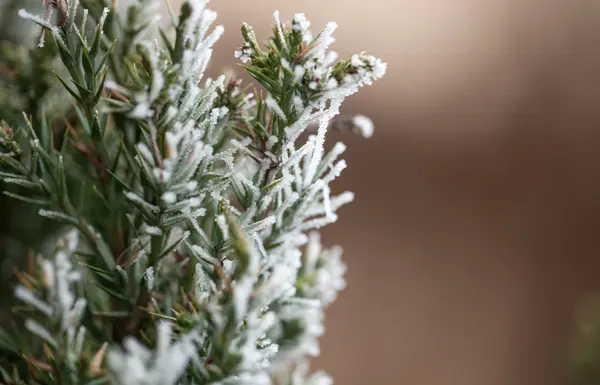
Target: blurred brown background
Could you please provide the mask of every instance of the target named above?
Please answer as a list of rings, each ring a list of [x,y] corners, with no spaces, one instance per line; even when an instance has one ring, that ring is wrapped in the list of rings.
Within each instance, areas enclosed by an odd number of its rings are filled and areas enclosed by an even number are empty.
[[[346,157],[350,166],[336,188],[356,191],[357,202],[341,211],[341,221],[326,231],[325,241],[345,246],[349,287],[328,312],[328,328],[316,366],[332,373],[337,384],[488,385],[568,384],[567,360],[575,307],[585,294],[600,286],[599,232],[600,228],[600,3],[590,0],[287,0],[216,0],[210,5],[219,12],[219,21],[226,26],[226,35],[217,48],[214,69],[235,63],[231,54],[240,41],[238,26],[244,20],[257,27],[259,37],[267,38],[274,8],[289,20],[296,11],[305,12],[316,30],[332,19],[339,23],[335,48],[343,55],[364,50],[384,58],[389,64],[387,78],[348,101],[345,111],[366,113],[376,121],[376,137],[366,140],[346,135],[330,136],[329,141],[344,140],[350,146]]]

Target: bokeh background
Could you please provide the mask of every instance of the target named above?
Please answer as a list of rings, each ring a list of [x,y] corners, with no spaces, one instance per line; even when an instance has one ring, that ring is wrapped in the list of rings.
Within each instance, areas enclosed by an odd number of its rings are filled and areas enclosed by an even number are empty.
[[[388,74],[381,82],[346,101],[345,112],[369,114],[376,124],[376,135],[368,140],[340,134],[330,135],[329,141],[345,140],[349,166],[336,189],[356,191],[356,202],[340,211],[340,221],[325,231],[325,242],[343,244],[348,268],[348,287],[327,313],[327,329],[315,368],[327,369],[339,385],[465,385],[571,384],[568,364],[577,306],[600,285],[600,3],[588,0],[298,0],[214,0],[212,4],[227,32],[217,47],[213,69],[236,65],[231,53],[240,42],[238,27],[243,20],[255,26],[259,37],[267,38],[275,8],[288,20],[296,12],[305,12],[316,29],[333,19],[339,23],[335,48],[342,56],[365,50],[388,61]]]

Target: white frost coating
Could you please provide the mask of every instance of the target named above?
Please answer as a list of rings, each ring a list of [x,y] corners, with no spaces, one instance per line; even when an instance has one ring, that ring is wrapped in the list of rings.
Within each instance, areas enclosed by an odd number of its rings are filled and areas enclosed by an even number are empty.
[[[44,260],[42,265],[43,273],[43,281],[45,286],[51,295],[55,295],[55,272],[54,265],[48,260]]]
[[[71,265],[67,255],[63,252],[59,251],[56,256],[56,261],[55,263],[57,268],[56,281],[56,297],[60,310],[64,314],[70,310],[75,300],[75,295],[71,292],[69,274],[71,269]]]
[[[353,125],[357,128],[359,134],[366,138],[372,137],[374,130],[374,125],[371,119],[363,115],[356,115],[352,120]]]
[[[308,236],[308,242],[305,253],[305,264],[306,268],[311,270],[313,270],[321,251],[320,234],[315,231],[311,231]]]
[[[340,176],[342,171],[346,168],[347,168],[347,164],[345,160],[341,160],[338,162],[332,167],[330,172],[323,179],[324,183],[327,184],[334,180],[336,178]]]
[[[57,342],[52,336],[50,332],[43,326],[37,322],[31,319],[26,319],[25,324],[25,328],[42,339],[46,342],[55,347],[59,345]]]
[[[152,170],[153,175],[156,181],[161,184],[167,184],[169,181],[171,177],[171,172],[170,170],[162,169],[157,167]]]
[[[346,267],[341,258],[342,252],[341,248],[336,246],[330,249],[326,249],[321,252],[319,256],[320,263],[307,267],[306,274],[311,275],[314,277],[310,284],[303,286],[303,294],[309,297],[319,299],[325,305],[327,305],[335,300],[337,293],[345,288],[346,283],[343,277],[346,271]]]
[[[329,51],[325,56],[325,57],[323,60],[323,65],[324,67],[328,67],[334,64],[336,60],[337,60],[339,56],[337,52],[335,51]]]
[[[153,267],[149,267],[144,273],[144,277],[146,281],[147,287],[149,291],[153,290],[154,286],[155,278],[155,272]]]
[[[291,66],[288,60],[284,58],[281,59],[281,64],[282,68],[286,69],[291,71]]]
[[[70,29],[74,29],[75,25],[77,11],[79,4],[79,0],[70,0],[69,2],[68,0],[67,21],[67,27]]]
[[[319,229],[333,223],[337,221],[337,215],[330,216],[326,215],[323,217],[317,218],[309,220],[305,222],[300,225],[300,231],[306,231],[314,229]]]
[[[155,236],[162,236],[163,234],[162,230],[159,228],[154,226],[150,226],[146,225],[144,229],[145,232],[150,235]]]
[[[308,56],[315,57],[320,57],[322,58],[325,52],[334,41],[333,34],[337,27],[337,23],[333,22],[329,22],[323,30],[319,34],[316,38],[316,42],[314,43],[313,48],[309,51]]]
[[[294,15],[292,23],[292,29],[297,32],[301,33],[303,42],[310,42],[313,37],[312,33],[309,29],[311,24],[303,13],[298,13]]]
[[[24,286],[20,285],[15,288],[14,296],[18,299],[35,308],[47,316],[51,316],[53,312],[49,304],[39,299],[28,289]]]
[[[293,82],[296,83],[300,83],[302,80],[306,72],[306,68],[302,66],[298,65],[294,67],[294,75]],[[301,102],[299,103],[303,103],[302,98],[298,97],[296,98]],[[297,102],[294,104],[298,104]]]
[[[287,44],[283,33],[279,10],[276,10],[273,15],[275,19],[278,36],[283,48],[287,50]]]
[[[126,338],[122,349],[116,347],[109,350],[106,359],[108,368],[118,383],[132,385],[175,385],[185,370],[190,360],[197,358],[197,349],[195,345],[200,338],[197,332],[193,331],[183,335],[176,343],[171,343],[171,327],[169,323],[162,322],[157,325],[158,339],[157,348],[154,352],[130,337]]]
[[[275,100],[271,97],[270,97],[265,100],[267,107],[271,109],[278,117],[284,121],[287,121],[287,118],[285,114],[281,108]]]
[[[3,182],[8,183],[9,183],[21,186],[27,188],[33,188],[37,187],[37,184],[30,181],[26,179],[20,178],[4,178]]]
[[[278,142],[278,138],[275,136],[271,135],[268,139],[266,143],[266,146],[268,150],[271,150],[276,143]]]
[[[304,186],[308,186],[312,183],[318,168],[319,164],[323,158],[325,135],[331,120],[334,116],[338,114],[342,99],[335,99],[331,101],[330,110],[319,119],[319,125],[315,142],[313,153],[305,175]]]
[[[197,263],[195,267],[195,273],[194,277],[195,285],[195,294],[196,298],[202,301],[206,300],[209,296],[210,292],[209,293],[210,287],[209,279],[203,269],[201,263]]]
[[[254,223],[248,226],[245,230],[250,233],[257,232],[259,232],[274,224],[276,221],[276,217],[274,216],[269,216],[269,217]]]
[[[149,164],[154,165],[155,163],[154,157],[152,153],[146,144],[142,143],[137,143],[136,147],[140,153]]]
[[[26,329],[52,346],[58,349],[64,349],[67,354],[67,359],[71,365],[77,360],[85,330],[80,324],[87,302],[86,298],[77,298],[74,289],[73,284],[81,279],[81,273],[73,268],[69,255],[77,248],[78,234],[76,230],[72,230],[56,242],[57,250],[54,255],[54,260],[42,259],[41,264],[43,273],[42,278],[46,291],[41,293],[45,298],[41,299],[30,290],[23,286],[17,286],[14,293],[16,298],[32,307],[47,318],[41,324],[31,318],[25,321]],[[42,324],[60,325],[60,338],[45,328]]]
[[[305,32],[310,27],[311,23],[307,19],[304,13],[298,13],[294,15],[292,26],[294,31],[301,32]]]
[[[75,223],[77,222],[76,218],[70,216],[60,212],[49,210],[43,209],[38,210],[38,215],[51,219],[58,220],[66,221],[68,222]]]
[[[236,318],[237,322],[241,322],[245,318],[248,307],[248,302],[253,289],[254,280],[249,278],[245,278],[238,281],[233,285],[233,305]]]
[[[229,239],[229,226],[227,225],[225,216],[221,214],[216,217],[216,221],[219,228],[220,229],[224,239],[225,240]]]
[[[108,7],[104,7],[100,18],[98,23],[100,30],[102,30],[107,18],[110,11]]]
[[[144,119],[152,117],[152,116],[154,112],[151,108],[150,104],[148,102],[144,101],[145,102],[139,102],[130,113],[128,117],[135,119]]]
[[[138,204],[152,212],[158,212],[159,208],[158,207],[147,202],[136,194],[132,192],[124,192],[125,197],[131,201]]]
[[[219,261],[215,258],[210,255],[205,249],[198,245],[192,245],[192,250],[196,253],[197,253],[199,257],[208,262],[212,264],[217,264]]]
[[[323,188],[323,203],[325,214],[327,217],[334,218],[335,216],[331,201],[331,191],[329,186],[325,185]]]
[[[30,13],[24,9],[20,9],[18,12],[19,17],[33,22],[45,29],[50,30],[57,39],[61,39],[59,31],[57,27],[53,26],[50,22],[52,11],[51,7],[47,9],[44,19],[38,16]],[[45,31],[42,31],[39,42],[38,47],[44,47],[45,43]]]
[[[67,233],[64,238],[66,243],[66,247],[68,251],[73,252],[77,249],[79,242],[79,231],[75,229],[73,229],[68,232]]]
[[[340,207],[353,201],[355,196],[353,192],[347,191],[337,196],[332,199],[332,205],[335,211],[336,209]]]

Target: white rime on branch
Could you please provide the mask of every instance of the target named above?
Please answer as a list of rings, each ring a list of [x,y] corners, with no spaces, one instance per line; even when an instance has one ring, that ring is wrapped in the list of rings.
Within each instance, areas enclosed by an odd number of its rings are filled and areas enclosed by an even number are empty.
[[[106,383],[116,385],[331,385],[331,378],[322,373],[308,374],[307,358],[320,354],[319,338],[324,332],[324,310],[346,286],[341,247],[323,247],[318,229],[337,221],[340,208],[354,199],[353,192],[338,193],[333,183],[348,165],[341,157],[347,147],[338,142],[328,151],[328,133],[340,125],[337,117],[346,98],[385,75],[386,63],[362,52],[342,61],[331,49],[337,24],[332,21],[314,35],[305,14],[296,14],[289,22],[275,10],[272,38],[259,40],[251,26],[242,24],[242,43],[234,55],[264,91],[255,95],[235,74],[206,78],[213,50],[224,30],[205,0],[186,0],[177,14],[168,0],[169,23],[158,26],[154,0],[103,1],[47,0],[46,9],[58,14],[57,23],[21,10],[20,16],[51,32],[55,59],[62,65],[57,78],[71,98],[68,105],[75,119],[46,122],[42,116],[25,115],[26,129],[19,135],[2,125],[0,145],[3,181],[32,195],[10,194],[32,204],[44,203],[38,214],[70,229],[44,257],[37,257],[13,293],[26,310],[22,329],[37,343],[15,349],[44,384]],[[373,135],[373,122],[361,114],[344,122],[364,138]],[[52,128],[63,127],[61,142]]]

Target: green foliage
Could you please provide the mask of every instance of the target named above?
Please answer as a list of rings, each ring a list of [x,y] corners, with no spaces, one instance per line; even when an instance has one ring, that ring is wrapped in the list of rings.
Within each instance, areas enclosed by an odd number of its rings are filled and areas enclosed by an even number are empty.
[[[277,12],[273,36],[262,49],[251,27],[242,27],[243,45],[236,55],[265,92],[255,96],[235,78],[204,79],[204,72],[223,27],[209,28],[217,15],[200,0],[185,1],[170,30],[157,30],[149,1],[116,2],[48,0],[44,19],[21,9],[19,15],[43,28],[36,50],[7,41],[0,80],[17,86],[15,94],[0,101],[0,165],[5,195],[33,208],[58,231],[67,234],[58,239],[45,231],[39,236],[48,246],[30,240],[23,243],[33,251],[25,270],[17,274],[18,284],[15,294],[20,303],[13,310],[11,332],[0,332],[1,377],[5,383],[48,384],[291,384],[328,384],[326,375],[305,379],[304,356],[318,354],[317,338],[322,334],[323,310],[344,286],[341,248],[322,249],[315,230],[337,220],[336,210],[353,199],[351,192],[332,197],[330,184],[347,165],[338,159],[345,147],[339,143],[327,154],[323,146],[326,131],[337,126],[334,119],[344,98],[384,75],[385,63],[363,54],[338,62],[327,49],[332,42],[333,22],[313,38],[304,15],[296,15],[290,26],[282,25]],[[307,131],[317,132],[296,148],[298,139]],[[147,35],[154,33],[157,40],[150,44]],[[58,13],[52,24],[51,12]]]

